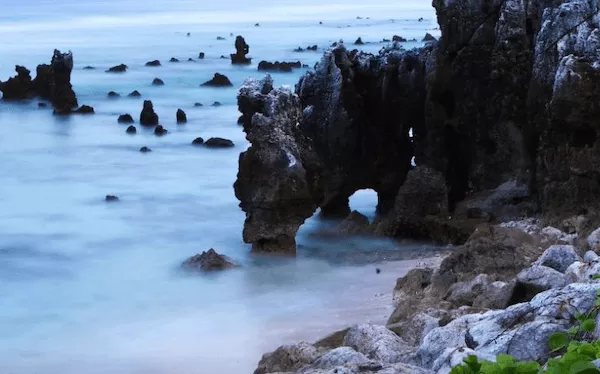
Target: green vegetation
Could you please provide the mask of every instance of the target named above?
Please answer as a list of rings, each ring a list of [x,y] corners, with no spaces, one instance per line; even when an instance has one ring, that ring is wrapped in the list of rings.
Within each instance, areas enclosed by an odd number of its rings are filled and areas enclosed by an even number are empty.
[[[600,290],[597,295],[596,304],[588,314],[575,316],[577,323],[565,333],[554,333],[549,340],[549,346],[557,357],[548,360],[547,364],[543,368],[538,362],[519,362],[509,355],[498,355],[495,362],[479,361],[477,357],[473,355],[467,357],[462,365],[453,368],[450,374],[536,374],[540,373],[561,374],[591,374],[600,373],[600,371],[592,361],[600,359],[600,340],[593,340],[593,333],[596,329],[596,319],[600,310]]]

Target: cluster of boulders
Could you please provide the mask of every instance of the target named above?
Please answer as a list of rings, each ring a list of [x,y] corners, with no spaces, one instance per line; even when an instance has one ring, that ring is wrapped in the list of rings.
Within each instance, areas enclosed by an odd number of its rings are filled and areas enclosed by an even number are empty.
[[[78,102],[70,81],[73,67],[73,57],[71,52],[62,54],[59,50],[55,50],[50,64],[42,64],[37,66],[36,73],[36,78],[32,79],[29,70],[22,66],[16,66],[17,75],[4,82],[0,82],[0,91],[4,100],[24,100],[36,97],[49,101],[53,106],[56,114],[62,114],[77,113],[86,114],[93,113],[93,109],[88,106],[83,106],[78,109]]]
[[[283,72],[292,72],[293,69],[302,67],[301,61],[291,62],[278,62],[280,61],[272,62],[262,60],[258,65],[258,71]]]
[[[283,346],[271,353],[265,354],[254,374],[283,373],[323,374],[334,373],[413,373],[446,374],[470,355],[477,355],[480,359],[495,361],[498,354],[508,354],[519,360],[544,362],[560,353],[552,352],[548,342],[553,333],[567,331],[575,322],[575,316],[588,313],[595,307],[600,283],[594,276],[600,274],[600,258],[594,250],[600,249],[600,229],[593,232],[585,239],[584,231],[570,234],[553,227],[543,227],[538,220],[531,219],[490,226],[486,224],[480,226],[466,244],[446,257],[437,268],[415,268],[398,281],[394,293],[396,308],[386,326],[360,325],[343,330],[313,344],[303,343]],[[593,338],[600,338],[600,330],[592,332]]]
[[[245,237],[255,248],[273,240],[273,234],[256,232],[252,227],[262,226],[280,234],[281,252],[293,252],[290,246],[298,226],[319,207],[324,215],[345,218],[349,213],[348,198],[359,189],[373,189],[378,195],[376,234],[434,240],[441,243],[463,244],[480,222],[496,223],[536,214],[551,222],[558,222],[585,207],[593,217],[600,208],[600,184],[594,176],[598,171],[598,125],[600,92],[596,84],[600,65],[598,3],[579,0],[513,2],[499,2],[483,7],[476,0],[456,1],[434,0],[441,33],[439,41],[427,34],[422,48],[405,52],[397,43],[384,48],[376,55],[346,49],[342,43],[327,51],[319,64],[299,81],[294,92],[278,90],[251,81],[240,90],[238,102],[245,131],[253,149],[271,149],[279,155],[292,154],[295,162],[275,162],[272,152],[256,153],[251,164],[241,157],[238,181],[246,193],[237,195],[247,216]],[[292,171],[297,170],[295,191],[282,187]],[[258,135],[266,117],[274,135]],[[280,102],[280,113],[268,113],[267,103]],[[275,183],[264,183],[266,172]],[[275,136],[283,141],[279,146],[272,143]],[[278,216],[278,225],[271,221]]]

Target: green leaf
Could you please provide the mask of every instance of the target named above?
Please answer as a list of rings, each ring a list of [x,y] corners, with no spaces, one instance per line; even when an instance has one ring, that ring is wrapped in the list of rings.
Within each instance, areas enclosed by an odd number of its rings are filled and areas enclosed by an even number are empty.
[[[508,367],[516,363],[516,361],[512,356],[504,354],[499,354],[496,359],[496,363],[501,367]]]
[[[586,320],[582,322],[581,327],[584,332],[591,332],[595,330],[596,328],[596,322],[592,319],[586,319]]]
[[[555,333],[550,337],[549,344],[550,348],[554,351],[560,350],[566,347],[569,343],[569,338],[567,334],[563,333]]]
[[[593,274],[592,280],[596,280],[600,279],[600,274],[595,274],[594,276]]]
[[[573,363],[570,368],[569,370],[569,374],[591,374],[600,373],[598,369],[592,362],[588,361],[578,361],[574,363]]]
[[[596,358],[597,353],[598,355],[598,347],[593,344],[587,343],[583,343],[578,349],[577,347],[577,352],[582,355],[586,356],[591,360],[597,359]]]
[[[523,362],[518,365],[516,369],[515,374],[536,374],[541,370],[541,366],[536,362]]]

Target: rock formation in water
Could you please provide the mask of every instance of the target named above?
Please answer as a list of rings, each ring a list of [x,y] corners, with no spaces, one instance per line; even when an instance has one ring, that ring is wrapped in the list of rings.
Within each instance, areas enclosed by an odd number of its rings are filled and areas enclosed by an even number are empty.
[[[7,81],[3,82],[0,81],[0,90],[3,94],[2,98],[5,100],[24,100],[36,96],[34,90],[32,79],[29,70],[22,66],[17,65],[15,68],[17,75],[8,79]]]
[[[152,82],[152,85],[155,86],[163,86],[165,84],[163,80],[159,78],[154,78]]]
[[[538,213],[557,221],[575,214],[583,207],[594,213],[600,209],[600,195],[598,143],[600,86],[595,83],[600,77],[599,29],[598,4],[582,0],[552,1],[548,0],[506,1],[481,6],[473,0],[463,2],[434,0],[442,37],[417,50],[403,51],[394,46],[384,49],[377,55],[348,51],[341,44],[326,52],[316,69],[302,78],[296,89],[302,114],[298,119],[298,131],[287,137],[287,143],[297,143],[316,160],[317,170],[303,165],[310,177],[300,184],[311,186],[309,199],[302,188],[295,191],[306,206],[291,203],[286,212],[281,212],[285,205],[271,202],[279,215],[289,217],[281,221],[282,232],[291,233],[288,222],[300,222],[316,204],[324,214],[344,217],[349,213],[348,198],[359,189],[374,189],[379,196],[378,213],[385,214],[377,229],[378,234],[432,239],[444,243],[463,243],[480,222],[500,222]],[[246,132],[253,133],[255,113],[264,112],[260,86],[251,84],[241,91],[238,100]],[[288,104],[282,108],[293,114],[271,112],[270,118],[296,118],[297,107]],[[289,170],[266,168],[273,178],[288,178]],[[412,167],[411,161],[420,167],[405,189],[400,189]],[[255,174],[248,190],[264,188],[263,177]],[[252,148],[259,148],[270,139],[253,137]],[[245,175],[250,163],[240,163],[240,175]],[[253,214],[252,225],[260,226],[258,215]],[[253,244],[260,237],[245,235]],[[435,173],[435,185],[426,184]],[[249,204],[242,200],[246,213],[250,211]],[[251,85],[257,92],[248,92]]]
[[[258,68],[259,71],[282,72],[291,72],[295,68],[301,68],[302,66],[301,61],[291,62],[281,62],[277,61],[273,63],[264,60],[259,63]]]
[[[120,64],[112,67],[107,70],[106,72],[111,73],[123,73],[127,71],[128,67],[128,66],[124,64]]]
[[[159,117],[154,110],[152,101],[146,99],[143,104],[143,108],[140,114],[140,124],[146,126],[153,126],[158,125],[159,121]]]
[[[230,148],[234,147],[234,143],[231,140],[218,137],[212,137],[214,138],[209,138],[204,144],[206,147],[211,148]]]
[[[235,42],[235,46],[236,52],[230,55],[232,64],[246,64],[246,65],[251,63],[251,59],[246,57],[249,52],[249,46],[245,40],[242,36],[237,36]]]
[[[252,145],[240,155],[238,176],[234,186],[236,196],[240,201],[240,206],[246,214],[243,236],[245,242],[252,243],[254,252],[274,252],[294,255],[296,251],[295,236],[298,229],[305,219],[311,216],[317,207],[318,200],[312,196],[319,195],[314,189],[318,182],[314,154],[308,140],[304,136],[298,126],[302,113],[298,96],[286,89],[274,89],[272,78],[268,76],[262,81],[248,80],[240,90],[238,101],[240,111],[248,120],[244,125],[245,136]]]
[[[177,124],[183,124],[187,123],[187,116],[185,112],[181,109],[178,109],[176,113],[176,120]]]
[[[56,113],[63,114],[71,113],[72,110],[78,106],[77,99],[70,82],[73,65],[73,57],[71,53],[62,53],[55,49],[50,65],[44,64],[38,65],[36,72],[36,78],[32,80],[30,75],[30,71],[20,65],[16,67],[17,76],[12,78],[5,82],[0,82],[0,90],[3,94],[3,99],[8,100],[22,100],[37,97],[51,101]]]
[[[229,269],[239,267],[232,259],[224,255],[218,254],[212,247],[210,250],[194,256],[183,262],[182,266],[185,270],[192,271],[212,271]]]
[[[152,60],[154,61],[150,61],[145,64],[145,66],[150,67],[156,67],[161,66],[161,64],[159,60]]]
[[[233,85],[227,76],[224,75],[219,73],[215,73],[213,78],[210,80],[205,82],[200,86],[217,87],[229,87],[233,86]]]
[[[121,114],[123,115],[119,115],[118,120],[117,118],[118,123],[128,124],[133,123],[134,123],[134,121],[133,117],[129,114]]]

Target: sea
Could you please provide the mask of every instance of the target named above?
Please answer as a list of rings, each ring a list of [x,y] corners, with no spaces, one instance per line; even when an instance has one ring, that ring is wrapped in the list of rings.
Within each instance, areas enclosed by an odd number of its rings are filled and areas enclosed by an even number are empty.
[[[298,235],[297,258],[273,258],[253,255],[242,239],[244,216],[233,193],[240,155],[249,145],[237,120],[236,92],[245,79],[265,76],[256,69],[259,61],[298,61],[309,66],[290,73],[272,73],[275,83],[293,88],[301,75],[314,66],[332,43],[342,40],[349,48],[359,36],[366,44],[355,47],[376,54],[395,35],[417,40],[401,44],[406,49],[419,47],[426,32],[439,36],[434,10],[429,1],[415,0],[244,0],[209,1],[205,0],[3,0],[0,6],[0,81],[14,75],[15,64],[27,66],[34,76],[36,65],[49,62],[55,49],[74,53],[72,83],[80,103],[95,107],[95,115],[59,117],[48,108],[38,108],[38,99],[19,103],[0,102],[0,374],[251,374],[264,352],[301,340],[312,341],[357,322],[384,323],[392,310],[391,294],[396,280],[412,267],[424,265],[444,249],[427,244],[398,240],[322,235],[337,222],[325,221],[316,214],[303,225]],[[212,248],[240,263],[240,268],[219,273],[193,274],[183,272],[179,266],[186,258]],[[160,138],[140,126],[136,135],[125,134],[126,125],[116,123],[119,114],[130,113],[137,121],[144,100],[151,100],[168,134]],[[232,66],[228,58],[237,35],[243,35],[250,46],[251,66]],[[374,219],[376,199],[374,191],[359,191],[351,198],[351,207]],[[233,140],[235,148],[211,149],[190,145],[195,137],[221,137]],[[217,72],[227,75],[235,86],[231,88],[200,87]],[[123,62],[130,67],[125,74],[109,74],[104,71]],[[176,125],[177,108],[187,112],[188,124]],[[318,51],[293,52],[295,48],[318,45]],[[105,195],[118,195],[119,202],[105,203]],[[150,60],[161,60],[160,67],[144,66]],[[143,94],[141,98],[126,97],[134,89]],[[153,78],[163,79],[165,86],[152,86]],[[121,94],[121,98],[107,98],[109,90]],[[149,154],[138,152],[143,145],[153,149]]]

